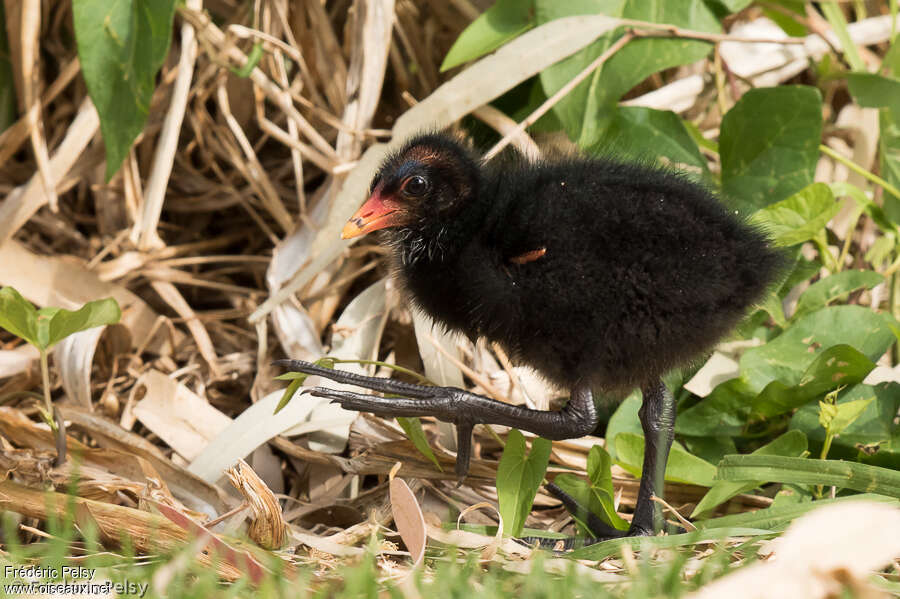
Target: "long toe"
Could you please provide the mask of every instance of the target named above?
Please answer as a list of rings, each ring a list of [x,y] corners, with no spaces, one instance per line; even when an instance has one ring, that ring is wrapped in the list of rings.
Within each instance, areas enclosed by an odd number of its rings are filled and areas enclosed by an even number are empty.
[[[417,399],[377,396],[342,390],[319,387],[315,387],[303,392],[316,397],[321,397],[331,399],[346,409],[363,412],[372,412],[380,415],[410,417],[433,416],[446,421],[453,421],[453,414],[449,407],[449,399]]]

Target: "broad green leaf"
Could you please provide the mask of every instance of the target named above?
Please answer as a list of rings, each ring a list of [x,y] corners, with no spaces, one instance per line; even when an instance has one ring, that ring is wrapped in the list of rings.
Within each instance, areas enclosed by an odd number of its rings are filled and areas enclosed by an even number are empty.
[[[847,389],[836,402],[838,407],[850,402],[875,398],[834,440],[828,455],[835,458],[852,459],[896,469],[900,468],[900,429],[893,423],[900,407],[900,385],[893,383],[881,383],[877,385],[860,384]],[[815,447],[820,448],[825,440],[825,432],[818,420],[818,406],[808,404],[796,412],[792,418],[790,427],[804,432]]]
[[[692,454],[712,464],[716,464],[726,455],[739,453],[734,440],[732,437],[723,435],[693,436],[684,435],[680,438],[688,451]]]
[[[824,230],[829,220],[837,214],[841,205],[837,203],[829,186],[823,183],[813,183],[786,199],[760,209],[751,217],[751,222],[764,228],[777,246],[787,247],[808,241]]]
[[[606,429],[606,449],[613,460],[618,459],[615,449],[615,439],[621,432],[628,432],[638,434],[642,434],[642,427],[639,420],[638,413],[642,403],[641,395],[639,391],[634,391],[624,400],[619,405],[611,417]]]
[[[23,297],[13,287],[5,287],[0,290],[0,327],[23,339],[36,347],[41,348],[38,337],[37,324],[37,311],[33,305]]]
[[[742,376],[751,388],[758,393],[773,380],[778,380],[787,385],[799,385],[803,374],[821,352],[833,346],[843,344],[850,345],[872,361],[878,360],[896,339],[889,325],[894,322],[889,315],[878,313],[860,306],[845,305],[827,307],[797,319],[785,332],[763,346],[751,348],[744,353],[740,360]]]
[[[851,351],[837,350],[812,368],[820,353],[836,345],[849,345],[870,361],[877,360],[895,340],[891,326],[893,319],[885,314],[880,314],[859,306],[833,306],[827,307],[800,318],[784,332],[764,345],[748,349],[740,359],[741,376],[721,383],[703,400],[678,414],[675,427],[678,434],[697,436],[742,434],[754,407],[766,413],[780,412],[776,407],[789,405],[790,389],[808,380],[798,392],[807,393],[806,386],[817,380],[816,394],[827,392],[842,383],[829,380],[833,376],[846,382],[855,380],[867,364]],[[843,358],[852,358],[853,362],[843,365]],[[840,358],[829,364],[830,357]],[[758,398],[765,391],[765,398]],[[816,396],[810,395],[804,402]]]
[[[574,475],[569,473],[561,473],[552,481],[561,489],[575,499],[579,506],[599,517],[605,513],[599,499],[592,491],[590,482]],[[589,537],[593,535],[588,522],[588,515],[580,511],[570,513],[580,534]]]
[[[616,109],[610,125],[599,142],[588,151],[592,153],[602,155],[624,155],[660,166],[675,167],[705,178],[709,176],[707,163],[681,118],[671,111],[662,111],[644,107],[635,107],[623,106]]]
[[[831,302],[842,299],[854,291],[861,289],[870,289],[885,281],[881,274],[868,270],[849,270],[831,275],[814,283],[800,296],[793,318],[797,318],[813,312],[826,306]]]
[[[599,561],[611,556],[620,555],[623,547],[627,546],[634,550],[648,549],[653,548],[661,549],[695,545],[712,541],[721,540],[737,537],[759,537],[772,535],[771,531],[758,528],[736,527],[717,527],[678,534],[649,537],[626,537],[607,540],[580,548],[566,555],[567,558],[573,559]]]
[[[590,480],[590,488],[592,496],[596,498],[601,507],[602,511],[598,513],[606,523],[620,530],[626,530],[629,526],[627,522],[618,515],[615,509],[614,500],[615,496],[611,472],[612,460],[608,452],[599,445],[594,445],[591,449],[588,456],[587,473]]]
[[[505,43],[535,26],[535,9],[533,0],[497,0],[491,7],[475,20],[462,32],[448,52],[440,68],[442,72],[493,51]]]
[[[701,436],[714,435],[741,435],[749,417],[751,402],[757,394],[743,378],[736,378],[721,383],[705,398],[697,404],[679,412],[676,418],[675,432],[681,435]]]
[[[428,459],[436,466],[439,471],[444,472],[430,446],[426,437],[419,418],[415,418],[397,417],[397,421],[403,429],[416,448]]]
[[[749,91],[732,107],[722,120],[719,144],[722,167],[723,194],[745,215],[786,198],[812,183],[822,130],[821,97],[817,89],[805,86],[780,86],[775,88],[762,88]]]
[[[677,443],[673,444],[666,467],[665,480],[709,487],[713,484],[716,473],[715,466],[689,453]],[[633,433],[623,433],[617,435],[615,441],[618,463],[636,477],[641,477],[644,453],[644,437]]]
[[[121,311],[115,299],[111,298],[87,302],[79,309],[75,311],[60,309],[43,309],[38,311],[39,332],[41,328],[42,316],[49,316],[46,321],[47,331],[47,349],[69,336],[78,332],[101,326],[117,323],[121,317]]]
[[[111,298],[89,302],[77,311],[72,311],[50,307],[38,310],[14,289],[10,287],[0,288],[0,327],[24,339],[42,351],[52,348],[55,344],[72,334],[92,328],[118,322],[121,316],[117,302]]]
[[[719,480],[715,482],[707,493],[697,505],[690,517],[695,518],[702,515],[735,496],[749,491],[767,482],[762,480],[742,483]],[[799,457],[806,451],[808,445],[806,436],[800,431],[793,430],[783,434],[767,444],[754,451],[751,455],[780,455],[792,457]]]
[[[872,108],[889,108],[895,114],[900,114],[900,81],[873,73],[865,72],[853,72],[847,74],[848,87],[851,94],[860,106]]]
[[[169,50],[176,0],[73,0],[73,20],[81,68],[89,94],[98,112],[106,151],[106,180],[116,172],[138,134],[142,131],[148,115],[157,73]]]
[[[881,495],[866,493],[858,495],[800,503],[762,509],[752,512],[746,512],[695,522],[695,526],[701,530],[710,530],[722,528],[749,527],[778,531],[786,527],[790,522],[815,508],[839,502],[860,501],[874,501],[894,504],[900,506],[900,501]]]
[[[793,386],[778,380],[770,382],[752,402],[751,413],[764,419],[788,412],[799,407],[816,398],[841,386],[853,385],[861,382],[875,366],[873,362],[849,345],[840,344],[830,347],[818,354],[812,363],[807,367],[802,376]]]
[[[776,456],[733,455],[724,457],[718,468],[719,480],[740,481],[746,482],[759,480],[799,484],[833,486],[869,493],[874,493],[896,498],[900,497],[900,471],[865,464],[834,460],[823,460]]]
[[[564,97],[553,109],[564,125],[568,135],[582,147],[590,147],[596,144],[613,115],[615,104],[620,97],[651,74],[667,68],[700,60],[711,51],[712,46],[704,42],[675,39],[640,39],[630,43]],[[720,24],[711,10],[701,0],[670,0],[666,2],[647,2],[643,0],[571,0],[564,2],[553,0],[536,0],[535,5],[538,25],[564,16],[598,14],[658,23],[667,23],[695,30],[716,33],[720,31]],[[541,81],[548,96],[555,93],[605,51],[620,36],[620,32],[605,35],[590,46],[541,72]]]
[[[549,461],[551,442],[541,438],[533,438],[531,452],[526,454],[525,438],[517,429],[511,429],[507,438],[507,443],[498,465],[496,484],[500,512],[506,532],[513,537],[519,536],[524,526],[525,520],[531,509],[535,495],[541,483]]]

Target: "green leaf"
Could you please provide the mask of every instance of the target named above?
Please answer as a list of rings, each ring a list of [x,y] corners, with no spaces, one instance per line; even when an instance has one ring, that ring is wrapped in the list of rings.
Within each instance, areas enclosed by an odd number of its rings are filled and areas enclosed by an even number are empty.
[[[13,287],[5,287],[0,290],[0,327],[32,344],[36,347],[41,348],[38,338],[37,325],[37,311],[31,303],[23,297]]]
[[[836,350],[810,369],[821,353],[836,345],[849,345],[870,361],[877,360],[896,339],[890,325],[894,320],[888,315],[876,313],[860,306],[834,306],[824,308],[800,318],[781,334],[764,345],[748,349],[740,359],[741,376],[718,385],[704,400],[678,413],[675,430],[678,434],[697,436],[742,434],[754,408],[767,414],[781,411],[775,407],[791,405],[789,397],[792,392],[807,393],[806,387],[817,380],[818,388],[811,388],[817,393],[823,393],[843,383],[829,380],[833,376],[845,382],[855,380],[857,370],[866,366],[852,351]],[[844,366],[842,358],[849,358],[853,361]],[[810,395],[802,399],[804,403],[816,396]],[[772,388],[766,389],[774,381],[779,381]],[[803,382],[802,388],[789,391]],[[766,395],[763,399],[757,397],[765,391]],[[830,357],[838,358],[829,364]]]
[[[662,166],[678,168],[703,177],[709,177],[707,162],[681,118],[671,111],[663,111],[642,107],[621,106],[615,110],[615,115],[600,141],[588,151],[600,155],[623,155]]]
[[[784,333],[762,346],[751,348],[744,353],[740,360],[742,376],[751,388],[758,393],[773,380],[778,380],[787,385],[799,385],[803,374],[821,352],[833,346],[843,344],[851,346],[872,361],[878,360],[896,340],[888,324],[894,321],[889,315],[874,312],[864,307],[853,305],[827,307],[797,319]]]
[[[681,411],[677,416],[675,430],[677,434],[694,436],[719,435],[741,435],[749,416],[751,403],[757,394],[743,378],[736,378],[721,383],[705,398],[697,404]]]
[[[792,37],[802,37],[807,35],[808,31],[807,27],[794,18],[778,10],[763,7],[763,14],[778,25],[787,34]],[[778,3],[786,7],[798,17],[805,19],[805,2],[793,2],[783,1]]]
[[[519,536],[524,526],[525,520],[530,512],[536,493],[541,483],[549,461],[551,442],[545,439],[533,438],[531,453],[526,455],[525,438],[517,429],[511,429],[507,438],[507,443],[498,465],[496,485],[498,496],[500,513],[506,530],[513,537]]]
[[[273,414],[280,412],[290,401],[298,390],[310,375],[302,372],[293,371],[289,371],[274,377],[277,380],[290,380],[291,382],[285,390],[279,402],[275,408]],[[324,368],[334,369],[335,359],[329,356],[324,356],[313,363]]]
[[[720,480],[715,482],[693,511],[690,518],[695,518],[702,515],[735,496],[749,491],[767,482],[763,480],[743,483]],[[808,445],[806,435],[799,431],[794,430],[785,433],[754,451],[751,455],[779,455],[793,457],[798,457],[807,451]]]
[[[793,318],[797,318],[822,308],[834,301],[842,299],[851,293],[859,289],[870,289],[885,281],[881,274],[867,270],[849,270],[831,275],[812,284],[801,296],[798,302]]]
[[[859,53],[859,51],[849,33],[844,15],[840,6],[833,2],[823,2],[819,7],[831,26],[833,31],[840,41],[842,50],[844,57],[853,69],[858,70],[865,70],[866,66]]]
[[[613,115],[615,104],[625,93],[653,73],[667,68],[697,61],[706,56],[713,48],[709,43],[680,39],[641,39],[629,43],[557,103],[553,109],[564,125],[569,136],[582,147],[590,147],[597,143]],[[643,0],[571,0],[564,2],[553,0],[535,0],[538,25],[564,16],[597,14],[660,23],[666,23],[695,30],[716,33],[720,31],[720,24],[711,10],[701,0],[670,0],[666,2],[647,2]],[[586,48],[539,73],[545,92],[550,97],[604,52],[622,34],[619,30],[604,36]]]
[[[419,452],[433,463],[439,471],[444,472],[430,446],[426,437],[419,418],[415,418],[397,417],[397,421],[400,425]]]
[[[805,86],[781,86],[748,91],[722,119],[719,144],[722,167],[722,180],[724,195],[742,212],[747,214],[788,197],[812,183],[822,129],[821,96],[817,89]]]
[[[121,316],[117,302],[111,298],[89,302],[77,311],[71,311],[58,308],[44,308],[38,310],[14,289],[10,287],[0,288],[0,326],[27,341],[42,351],[50,349],[58,342],[72,334],[92,328],[118,322]]]
[[[612,480],[611,472],[612,460],[608,452],[599,445],[594,445],[591,449],[588,456],[587,473],[590,480],[590,492],[600,506],[602,511],[596,513],[607,523],[620,530],[626,530],[629,524],[616,513],[614,502],[615,495]]]
[[[713,484],[716,473],[715,466],[689,453],[679,444],[673,442],[666,468],[665,479],[669,481],[679,482],[709,487]],[[631,433],[619,433],[615,439],[616,451],[619,464],[636,477],[641,476],[644,454],[644,439],[642,435]]]
[[[872,108],[890,108],[894,114],[900,114],[900,81],[873,73],[863,72],[852,72],[847,74],[848,87],[851,94],[860,106]]]
[[[764,228],[777,246],[787,247],[808,241],[824,230],[829,220],[835,216],[840,209],[840,204],[836,202],[830,187],[823,183],[813,183],[790,197],[781,201],[760,209],[751,217],[751,222]]]
[[[276,414],[282,410],[290,401],[296,392],[302,385],[305,380],[309,375],[305,375],[305,373],[293,373],[302,375],[294,378],[285,390],[274,411],[273,414]]]
[[[841,503],[855,501],[874,501],[894,504],[900,506],[900,502],[881,495],[867,493],[859,495],[792,504],[775,507],[771,507],[751,512],[745,512],[697,522],[693,523],[698,529],[710,531],[714,529],[740,527],[751,527],[776,531],[785,528],[790,522],[815,508],[835,503]],[[736,457],[748,457],[746,456],[732,456]]]
[[[534,27],[535,23],[534,0],[497,0],[491,7],[475,20],[462,32],[448,52],[440,68],[442,72],[491,52],[517,36]]]
[[[631,432],[639,435],[643,434],[641,424],[639,420],[638,413],[642,403],[640,392],[636,390],[620,403],[610,419],[606,429],[606,448],[613,460],[618,459],[615,449],[615,440],[618,435],[623,432]]]
[[[858,384],[844,391],[837,402],[838,409],[846,403],[873,399],[839,435],[834,437],[829,456],[856,460],[893,468],[900,468],[900,429],[893,423],[900,407],[900,385],[893,383],[882,383],[875,385]],[[818,405],[808,405],[795,412],[789,427],[805,432],[811,443],[819,447],[824,443],[826,435],[818,420]]]
[[[849,345],[840,344],[830,347],[818,354],[812,363],[807,367],[802,376],[793,386],[778,380],[770,382],[752,402],[751,413],[764,419],[789,412],[824,394],[841,386],[853,385],[862,381],[876,365],[867,357]]]
[[[719,465],[718,476],[720,480],[739,481],[747,482],[760,480],[809,485],[835,486],[863,492],[880,494],[895,498],[900,497],[900,472],[885,468],[857,463],[833,460],[822,460],[777,456],[733,455],[725,457]]]
[[[42,323],[46,322],[47,331],[46,335],[47,343],[46,347],[50,348],[63,339],[75,333],[101,326],[117,323],[121,317],[121,311],[115,299],[111,298],[107,298],[85,303],[81,308],[75,311],[54,308],[50,309],[46,308],[38,311],[39,334],[43,336]],[[44,320],[44,316],[49,317]]]
[[[73,0],[73,20],[81,68],[89,94],[98,112],[106,151],[106,176],[107,182],[118,169],[135,139],[142,131],[147,118],[157,73],[169,51],[176,0]]]
[[[832,404],[836,409],[835,413],[831,419],[829,425],[831,434],[839,435],[858,419],[867,408],[871,404],[876,400],[875,395],[868,398],[848,401],[838,404]]]

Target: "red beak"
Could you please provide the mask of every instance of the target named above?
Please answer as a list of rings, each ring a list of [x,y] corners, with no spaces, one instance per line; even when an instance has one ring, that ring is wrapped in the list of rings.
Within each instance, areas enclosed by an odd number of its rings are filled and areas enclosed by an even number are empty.
[[[391,198],[382,196],[380,187],[377,187],[370,197],[348,221],[344,227],[341,235],[342,239],[350,239],[373,231],[403,224],[408,223],[408,213],[403,210],[403,206]]]

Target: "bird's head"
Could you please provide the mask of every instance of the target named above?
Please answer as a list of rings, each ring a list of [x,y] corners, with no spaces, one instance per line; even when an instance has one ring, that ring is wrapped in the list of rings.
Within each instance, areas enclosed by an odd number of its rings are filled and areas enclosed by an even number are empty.
[[[349,220],[343,229],[342,238],[348,239],[381,229],[392,229],[392,238],[426,246],[441,243],[440,237],[455,223],[469,220],[463,216],[473,211],[480,178],[478,164],[467,148],[447,134],[427,134],[415,137],[384,162],[372,181],[369,198]]]

